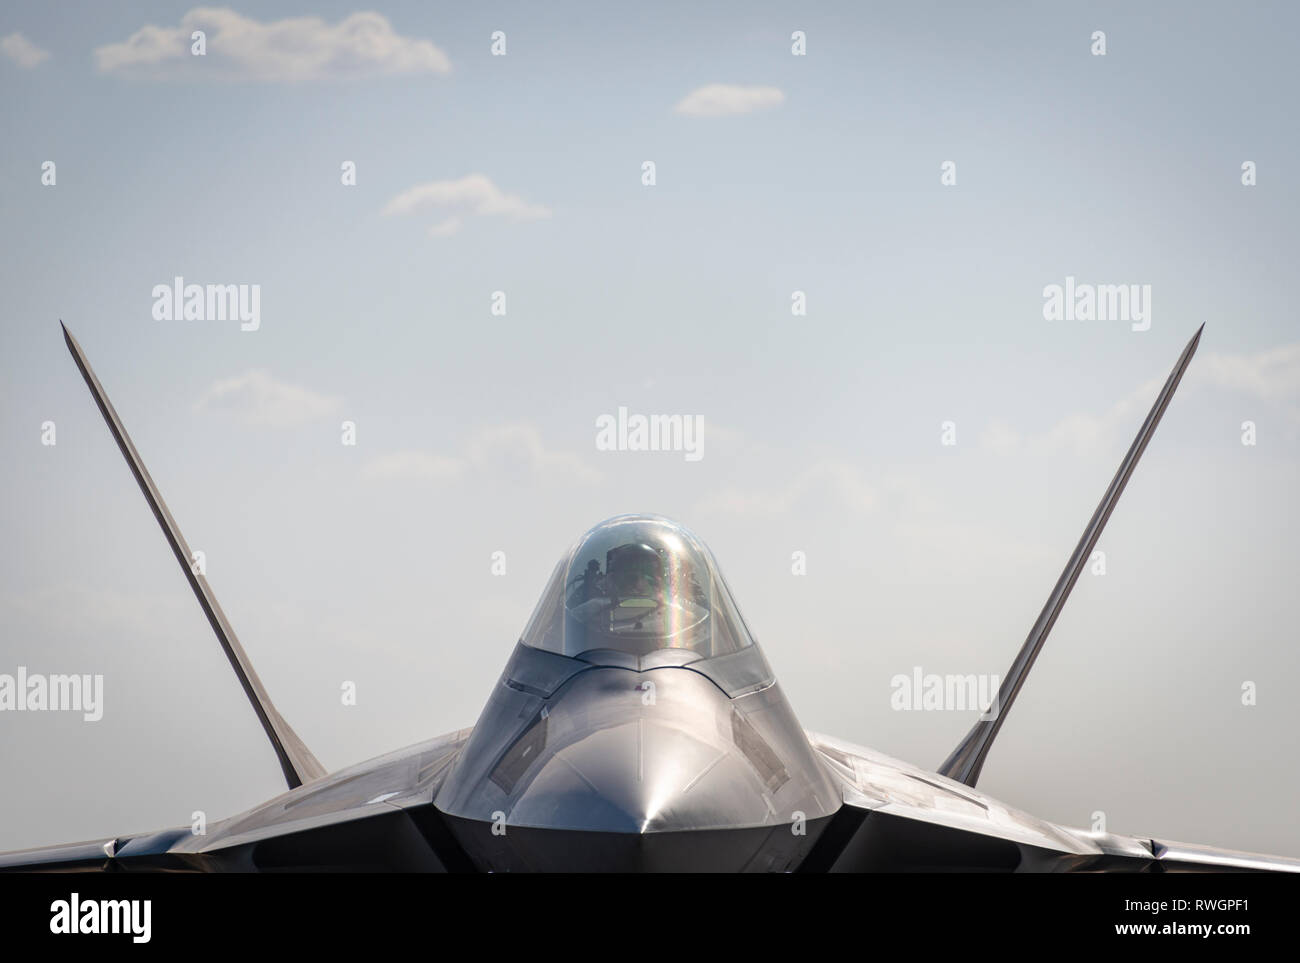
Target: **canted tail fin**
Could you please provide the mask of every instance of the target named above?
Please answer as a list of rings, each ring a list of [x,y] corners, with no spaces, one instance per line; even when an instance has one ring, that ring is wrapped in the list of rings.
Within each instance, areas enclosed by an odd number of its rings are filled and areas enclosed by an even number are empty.
[[[965,738],[938,769],[938,773],[974,787],[995,738],[1094,547],[1129,478],[1143,453],[1197,348],[1205,324],[1202,324],[1185,348],[1164,385],[1042,610],[1000,686],[994,710],[978,720]]]
[[[78,342],[60,321],[66,343],[104,419],[152,510],[202,609],[207,617],[276,753],[290,790],[327,772],[276,709],[217,601],[204,575],[194,571],[191,551],[121,421],[89,364]]]

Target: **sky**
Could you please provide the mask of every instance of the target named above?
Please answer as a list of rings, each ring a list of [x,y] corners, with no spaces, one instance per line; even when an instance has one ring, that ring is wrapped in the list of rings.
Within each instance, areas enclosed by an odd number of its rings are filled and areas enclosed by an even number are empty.
[[[972,725],[972,712],[895,710],[895,675],[1005,672],[1183,345],[1205,323],[1199,350],[1099,544],[1105,563],[1085,570],[989,757],[979,787],[1010,805],[1067,824],[1299,857],[1300,623],[1300,332],[1293,286],[1297,236],[1295,7],[1278,4],[671,4],[389,3],[375,9],[315,1],[206,8],[167,3],[6,4],[0,14],[0,370],[0,672],[102,674],[104,714],[0,711],[0,850],[136,832],[231,816],[284,789],[276,759],[62,342],[60,318],[79,339],[279,709],[329,770],[474,723],[559,556],[587,527],[622,511],[667,514],[707,541],[803,726],[935,768]],[[700,418],[703,455],[599,448],[596,421],[619,410]],[[1137,285],[1146,318],[1051,319],[1045,289],[1069,285]],[[257,286],[257,319],[171,316],[154,291],[184,284]]]

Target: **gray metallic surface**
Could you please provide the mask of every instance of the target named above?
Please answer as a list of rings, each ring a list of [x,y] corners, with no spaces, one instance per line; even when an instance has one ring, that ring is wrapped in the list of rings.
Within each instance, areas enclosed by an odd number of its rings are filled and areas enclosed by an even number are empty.
[[[435,801],[440,810],[456,817],[507,826],[640,833],[784,824],[831,814],[838,806],[838,794],[815,757],[776,683],[733,699],[695,665],[637,670],[584,664],[555,688],[524,691],[517,677],[536,678],[530,667],[538,652],[520,645]]]
[[[658,516],[623,515],[594,526],[560,561],[467,743],[435,799],[436,808],[454,818],[461,833],[503,834],[520,828],[632,834],[801,826],[834,813],[840,800],[741,617],[708,548],[685,528]]]
[[[630,873],[681,872],[734,873],[796,871],[815,847],[833,817],[825,817],[795,826],[779,825],[742,828],[704,829],[648,833],[602,832],[520,828],[511,828],[502,834],[494,834],[489,825],[449,816],[448,821],[474,869],[483,872],[605,872]]]
[[[849,835],[821,869],[837,872],[937,870],[950,871],[1086,872],[1261,871],[1300,872],[1300,860],[1183,844],[1061,826],[1033,816],[962,783],[859,746],[814,732],[808,737],[833,774],[845,801],[845,814],[860,813]]]
[[[809,819],[799,834],[783,823],[766,826],[636,833],[506,827],[498,836],[489,823],[441,814],[431,803],[470,732],[461,730],[339,772],[213,826],[200,838],[184,828],[0,855],[0,870],[254,871],[305,870],[529,871],[914,871],[1131,872],[1300,871],[1299,860],[1061,826],[1041,820],[960,783],[863,747],[814,733],[806,733],[843,804],[833,815]]]

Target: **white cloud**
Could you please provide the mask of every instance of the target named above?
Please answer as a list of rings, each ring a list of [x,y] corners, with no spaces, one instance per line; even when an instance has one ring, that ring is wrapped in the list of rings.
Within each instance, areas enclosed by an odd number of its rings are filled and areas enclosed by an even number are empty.
[[[826,459],[811,464],[783,486],[763,489],[724,488],[714,495],[705,498],[700,507],[703,514],[715,511],[737,514],[771,515],[791,511],[807,498],[820,503],[831,498],[844,507],[859,513],[871,512],[880,505],[881,496],[878,490],[867,482],[861,471],[848,463],[832,459]]]
[[[35,67],[50,57],[49,53],[36,45],[20,33],[16,32],[0,38],[0,52],[21,68],[30,69]]]
[[[1121,421],[1120,412],[1126,407],[1122,402],[1101,415],[1082,413],[1072,414],[1060,420],[1043,436],[1036,440],[1036,444],[1048,452],[1069,451],[1076,455],[1085,455],[1114,447],[1106,444]]]
[[[550,217],[551,211],[544,206],[528,203],[518,196],[504,193],[485,174],[473,173],[458,179],[434,181],[413,187],[393,197],[383,209],[382,214],[404,216],[424,210],[440,210],[446,217],[429,229],[430,236],[448,236],[459,230],[465,216],[497,216],[517,220],[544,219]]]
[[[463,223],[462,219],[454,216],[446,219],[430,227],[428,233],[430,237],[445,237],[450,236],[458,232]]]
[[[1231,354],[1213,353],[1193,360],[1181,383],[1175,400],[1191,391],[1211,387],[1249,396],[1259,401],[1283,404],[1293,420],[1300,421],[1300,343],[1277,346],[1254,354]],[[1152,378],[1101,413],[1079,412],[1064,417],[1043,434],[1026,441],[1033,449],[1050,453],[1066,451],[1081,455],[1113,450],[1118,438],[1135,434],[1167,378],[1166,373]],[[1017,449],[1024,441],[1013,428],[999,421],[989,423],[980,439],[982,447],[999,454]]]
[[[26,634],[44,631],[68,640],[87,639],[106,633],[120,634],[137,640],[152,639],[166,633],[166,626],[189,619],[193,625],[194,602],[187,591],[142,592],[94,587],[74,582],[48,585],[0,595],[0,611],[5,613],[7,628]]]
[[[536,477],[573,480],[588,484],[600,481],[601,473],[590,467],[576,454],[549,450],[545,447],[540,432],[529,424],[514,424],[490,427],[477,432],[469,445],[471,463],[481,472],[510,476]]]
[[[357,12],[332,25],[318,17],[299,17],[261,23],[227,8],[194,8],[184,15],[177,27],[143,26],[123,42],[104,45],[93,51],[97,68],[103,73],[123,73],[161,78],[202,74],[230,79],[272,82],[295,82],[362,76],[430,73],[445,74],[452,68],[446,55],[430,42],[397,35],[387,18],[376,12]],[[203,57],[191,54],[192,34],[199,29],[206,34],[206,52]]]
[[[381,456],[369,462],[363,470],[363,476],[372,479],[395,478],[410,478],[443,481],[460,477],[468,466],[464,459],[417,450],[401,450]]]
[[[988,423],[979,440],[982,449],[998,454],[1007,454],[1024,449],[1032,453],[1056,454],[1064,451],[1079,456],[1113,452],[1119,438],[1134,436],[1167,378],[1166,373],[1147,381],[1100,413],[1078,412],[1063,417],[1043,433],[1022,436],[1013,426],[998,420]],[[1184,397],[1196,382],[1188,370],[1175,397]]]
[[[338,399],[321,395],[302,387],[278,382],[266,371],[254,370],[241,375],[215,382],[196,403],[195,410],[222,409],[234,412],[249,424],[277,427],[290,427],[334,413],[341,407]]]
[[[996,454],[1005,454],[1013,452],[1018,448],[1022,440],[1020,434],[1007,423],[1000,420],[994,420],[988,424],[980,435],[979,442],[980,447]]]
[[[748,86],[721,84],[711,84],[699,88],[686,95],[675,107],[676,113],[696,117],[713,117],[748,113],[781,105],[785,99],[784,93],[777,88],[766,86]]]
[[[369,462],[363,470],[363,476],[372,479],[406,478],[437,481],[452,480],[468,476],[485,479],[521,479],[587,484],[598,483],[603,476],[574,453],[548,450],[539,431],[530,424],[505,424],[478,429],[470,438],[463,453],[450,455],[418,450],[404,450],[381,456]]]
[[[1266,401],[1274,401],[1300,397],[1300,342],[1276,347],[1251,355],[1233,355],[1213,354],[1208,356],[1202,364],[1202,376],[1217,386],[1241,392]]]

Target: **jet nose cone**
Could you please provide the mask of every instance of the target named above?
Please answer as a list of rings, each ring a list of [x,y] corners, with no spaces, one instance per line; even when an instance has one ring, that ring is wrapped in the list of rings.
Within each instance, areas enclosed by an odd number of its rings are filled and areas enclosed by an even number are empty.
[[[698,739],[676,727],[642,718],[595,731],[559,749],[549,758],[511,808],[510,821],[516,825],[630,833],[641,833],[771,823],[777,815],[768,796],[745,757]]]
[[[572,676],[547,698],[504,685],[435,797],[435,804],[473,864],[484,870],[725,871],[747,869],[778,871],[797,865],[839,804],[833,785],[811,757],[811,749],[775,685],[733,701],[704,674],[680,666],[639,672],[610,667],[589,667]],[[536,675],[518,684],[540,689],[545,681]]]

